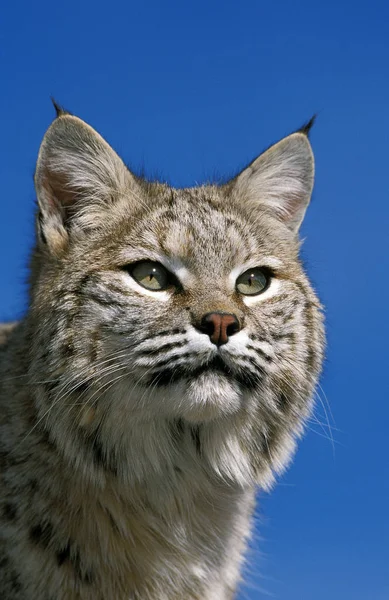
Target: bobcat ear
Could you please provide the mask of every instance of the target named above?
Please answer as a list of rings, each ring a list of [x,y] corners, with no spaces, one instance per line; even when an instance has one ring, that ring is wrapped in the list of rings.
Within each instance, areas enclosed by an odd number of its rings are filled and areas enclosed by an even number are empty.
[[[61,110],[57,117],[47,131],[40,147],[35,174],[35,184],[39,208],[39,224],[42,239],[46,242],[51,252],[59,256],[69,243],[69,237],[72,232],[94,229],[102,225],[106,216],[106,209],[120,197],[128,193],[135,180],[120,158],[104,139],[92,128],[80,119]]]
[[[307,135],[312,121],[299,131],[288,136],[272,146],[255,160],[237,176],[233,183],[234,189],[238,196],[251,204],[254,210],[256,206],[265,205],[293,232],[297,232],[302,221],[311,196],[314,178],[314,159],[312,151]]]

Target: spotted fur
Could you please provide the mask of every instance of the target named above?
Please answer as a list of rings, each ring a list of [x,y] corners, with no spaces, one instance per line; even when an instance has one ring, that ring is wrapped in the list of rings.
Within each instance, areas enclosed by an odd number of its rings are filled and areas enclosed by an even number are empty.
[[[7,600],[226,600],[234,598],[249,534],[256,486],[268,489],[290,460],[312,406],[312,397],[322,363],[324,341],[321,308],[298,258],[299,246],[297,231],[310,197],[313,179],[313,160],[306,128],[271,147],[230,183],[177,190],[160,183],[149,183],[132,174],[106,142],[93,129],[80,120],[61,110],[44,138],[37,162],[36,187],[39,207],[36,244],[31,263],[31,302],[25,318],[18,324],[0,328],[0,598]],[[141,260],[159,261],[174,275],[177,285],[158,292],[143,289],[132,277],[130,265]],[[211,310],[235,314],[241,327],[219,348],[196,324]],[[239,294],[234,284],[239,274],[250,267],[266,267],[271,283],[261,295],[248,298]]]

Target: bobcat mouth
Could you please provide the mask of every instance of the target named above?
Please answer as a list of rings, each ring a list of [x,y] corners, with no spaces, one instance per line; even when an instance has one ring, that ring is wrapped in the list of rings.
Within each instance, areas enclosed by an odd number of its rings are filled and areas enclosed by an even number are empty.
[[[192,380],[206,373],[218,373],[237,382],[244,388],[251,389],[258,387],[263,379],[263,372],[259,365],[247,365],[238,369],[230,366],[219,356],[214,356],[206,363],[198,367],[193,368],[183,365],[179,365],[172,367],[166,367],[161,370],[153,373],[148,384],[160,387],[168,386],[183,380]]]

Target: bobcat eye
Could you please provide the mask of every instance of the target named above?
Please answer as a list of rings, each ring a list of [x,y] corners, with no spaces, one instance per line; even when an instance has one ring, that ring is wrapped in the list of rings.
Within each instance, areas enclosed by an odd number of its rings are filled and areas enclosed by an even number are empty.
[[[236,281],[236,287],[237,291],[244,295],[257,295],[263,292],[268,286],[270,281],[270,277],[268,273],[263,269],[259,268],[254,268],[246,271],[239,276]]]
[[[137,263],[129,268],[129,271],[132,277],[143,287],[149,290],[158,291],[166,290],[171,282],[170,274],[159,262],[145,261]]]

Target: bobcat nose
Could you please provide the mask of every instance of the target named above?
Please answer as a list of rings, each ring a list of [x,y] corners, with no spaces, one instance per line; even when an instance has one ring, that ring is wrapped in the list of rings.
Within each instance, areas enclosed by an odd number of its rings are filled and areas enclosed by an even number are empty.
[[[227,343],[230,336],[238,332],[241,328],[240,324],[236,315],[234,314],[218,312],[212,312],[204,315],[201,320],[200,324],[197,328],[201,331],[208,334],[212,343],[218,346],[220,346]]]

